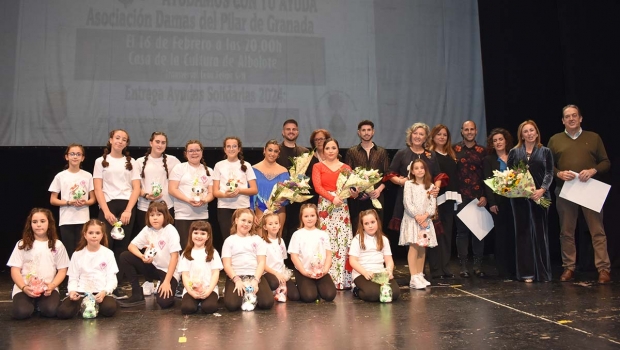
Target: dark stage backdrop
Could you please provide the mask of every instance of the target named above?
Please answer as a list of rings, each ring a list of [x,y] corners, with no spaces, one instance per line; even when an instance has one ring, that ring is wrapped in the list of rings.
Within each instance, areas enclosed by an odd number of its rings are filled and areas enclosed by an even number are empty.
[[[550,136],[564,130],[561,121],[561,108],[568,103],[579,104],[584,115],[583,128],[601,134],[612,163],[612,172],[604,179],[613,186],[605,206],[608,249],[614,266],[620,265],[620,239],[616,232],[620,224],[620,217],[616,214],[620,205],[619,177],[617,166],[620,161],[620,146],[615,142],[617,111],[615,99],[620,93],[617,81],[620,76],[620,68],[617,63],[617,43],[620,38],[620,28],[616,26],[616,14],[620,12],[620,4],[614,1],[514,1],[480,0],[478,3],[487,128],[504,127],[514,133],[519,123],[526,119],[534,119],[540,127],[543,142],[547,142]],[[6,261],[19,236],[27,213],[34,206],[49,207],[48,187],[54,175],[62,169],[64,147],[0,147],[0,158],[6,162],[0,173],[0,181],[3,185],[2,216],[4,220],[0,230],[0,261]],[[553,206],[550,211],[550,244],[554,260],[559,261],[559,242],[556,210]],[[591,248],[587,232],[580,236],[581,262],[581,268],[592,268]],[[88,147],[85,168],[90,170],[95,158],[101,154],[101,147]],[[221,151],[211,148],[206,155],[210,164],[221,158]],[[251,163],[261,159],[260,150],[245,150],[247,158]],[[14,64],[15,57],[0,49],[0,63]],[[0,28],[11,25],[16,20],[1,14]],[[144,153],[144,149],[132,149],[132,156],[139,157]],[[0,31],[0,39],[11,41],[4,31]],[[397,258],[405,258],[401,250],[396,250]],[[176,149],[169,152],[181,157],[181,151]],[[409,117],[405,125],[415,121]],[[391,212],[391,206],[387,206],[386,211]]]

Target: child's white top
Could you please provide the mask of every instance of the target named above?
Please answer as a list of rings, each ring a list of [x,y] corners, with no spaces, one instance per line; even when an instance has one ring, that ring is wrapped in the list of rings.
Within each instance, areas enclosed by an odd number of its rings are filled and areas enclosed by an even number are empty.
[[[168,178],[175,166],[181,163],[175,156],[167,155],[166,162],[168,173],[168,175],[163,165],[164,157],[154,158],[149,155],[145,168],[144,161],[145,157],[141,157],[136,160],[138,167],[139,176],[141,175],[143,167],[145,177],[141,179],[141,188],[147,193],[152,194],[152,183],[155,182],[159,183],[162,187],[162,197],[158,200],[164,200],[169,208],[173,207],[174,203],[168,192]],[[151,201],[141,196],[138,199],[137,208],[142,211],[146,212]]]
[[[75,291],[81,293],[87,292],[96,293],[104,290],[109,296],[117,286],[117,279],[116,275],[119,270],[115,260],[114,253],[102,244],[96,252],[90,252],[87,247],[73,253],[68,270],[69,281],[68,282],[68,291]]]
[[[88,200],[90,191],[94,191],[93,178],[91,173],[80,169],[77,173],[73,173],[67,170],[62,171],[55,176],[47,191],[54,193],[60,193],[60,199],[63,201],[72,201],[78,199]],[[59,226],[74,224],[82,224],[88,221],[90,217],[88,205],[79,207],[60,205]],[[81,197],[78,196],[82,193]]]
[[[241,164],[240,160],[232,162],[225,159],[217,163],[214,168],[214,173],[213,180],[220,180],[219,190],[223,192],[229,192],[229,184],[235,184],[237,188],[244,189],[249,187],[248,184],[250,180],[257,180],[252,165],[245,161],[246,169],[245,173],[241,169]],[[250,208],[250,203],[249,196],[245,195],[240,195],[234,198],[218,198],[218,208],[236,209],[241,208]]]
[[[109,164],[108,167],[102,167],[103,157],[100,157],[95,160],[93,175],[93,179],[102,179],[104,183],[102,187],[106,202],[113,200],[128,200],[130,197],[133,189],[132,184],[132,180],[140,180],[139,168],[135,160],[131,157],[132,171],[126,169],[126,159],[124,156],[121,158],[115,158],[108,154],[106,159]]]
[[[383,245],[383,249],[380,251],[377,250],[377,240],[375,235],[371,236],[364,232],[364,240],[365,250],[361,249],[359,235],[357,235],[352,239],[349,252],[349,256],[354,256],[358,258],[358,261],[363,268],[371,272],[379,272],[385,267],[384,262],[384,255],[392,255],[392,254],[388,238],[384,236],[382,237]],[[353,280],[361,275],[354,268],[351,275]]]
[[[189,273],[189,280],[192,282],[198,281],[202,282],[205,288],[209,288],[213,270],[221,271],[223,269],[223,265],[219,253],[214,249],[213,259],[209,262],[206,261],[207,253],[203,247],[199,249],[192,249],[191,254],[193,260],[189,260],[182,255],[177,269],[180,273],[187,272]],[[212,292],[214,292],[219,295],[219,290],[217,284]],[[184,287],[183,296],[187,292]]]
[[[140,249],[152,246],[156,249],[156,255],[154,256],[152,264],[158,269],[167,273],[171,257],[171,253],[181,251],[180,239],[178,232],[172,224],[169,224],[159,230],[155,230],[146,225],[135,238],[130,242]],[[175,266],[174,277],[179,281],[179,273]]]
[[[234,234],[228,237],[223,244],[222,253],[222,258],[231,258],[231,265],[236,275],[254,275],[259,261],[257,259],[259,255],[266,256],[266,243],[259,235],[253,235],[241,236]]]
[[[316,228],[312,230],[309,230],[305,228],[301,228],[294,233],[289,244],[289,248],[288,250],[289,254],[298,254],[303,265],[306,270],[310,271],[312,262],[315,258],[318,258],[325,263],[325,251],[332,251],[330,243],[329,235],[324,231]]]
[[[187,162],[176,165],[170,175],[170,180],[179,181],[178,190],[191,199],[195,196],[191,189],[196,186],[200,187],[204,189],[203,196],[207,196],[208,187],[212,186],[214,170],[208,167],[209,176],[201,163],[197,168],[192,166]],[[184,220],[204,220],[209,219],[208,206],[204,205],[200,207],[194,207],[189,203],[177,199],[174,201],[175,219]]]
[[[267,247],[266,264],[265,265],[278,272],[282,272],[285,266],[284,261],[288,257],[286,247],[284,242],[285,241],[281,239],[279,244],[277,238],[275,239],[270,239],[272,243],[266,243]]]
[[[52,251],[48,246],[48,241],[39,241],[35,240],[31,249],[26,251],[18,248],[22,243],[21,239],[16,245],[7,264],[8,266],[20,268],[20,271],[25,283],[28,283],[27,275],[31,272],[46,283],[51,283],[56,275],[58,269],[68,268],[69,264],[69,258],[65,248],[60,240],[56,240],[55,248]],[[12,297],[21,291],[15,284],[13,288]]]

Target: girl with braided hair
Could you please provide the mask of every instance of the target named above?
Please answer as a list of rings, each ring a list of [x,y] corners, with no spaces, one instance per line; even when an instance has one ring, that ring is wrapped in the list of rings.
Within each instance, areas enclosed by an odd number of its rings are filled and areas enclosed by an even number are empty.
[[[110,132],[108,141],[102,157],[97,158],[94,165],[93,178],[96,198],[100,208],[98,216],[99,220],[105,223],[106,227],[105,231],[108,236],[109,248],[114,252],[117,264],[121,253],[127,250],[132,235],[135,219],[136,210],[135,206],[140,194],[140,177],[139,168],[127,149],[130,143],[129,135],[125,130],[117,129]],[[125,234],[123,238],[118,240],[112,238],[110,233],[114,224],[120,221]],[[114,292],[114,296],[118,298],[124,298],[128,297],[118,287]],[[119,283],[123,278],[122,273],[118,277]]]
[[[171,196],[174,197],[174,211],[175,225],[180,236],[180,243],[182,247],[187,247],[191,225],[196,221],[208,220],[209,216],[208,207],[208,203],[214,199],[213,190],[213,182],[212,178],[214,171],[206,165],[203,155],[203,144],[198,140],[189,140],[185,146],[185,157],[187,161],[176,166],[171,170],[168,189]]]
[[[223,238],[226,239],[230,234],[230,229],[232,225],[232,215],[236,209],[245,208],[250,208],[250,196],[258,193],[255,173],[253,169],[250,165],[245,163],[242,150],[242,142],[238,137],[232,136],[224,138],[223,148],[225,155],[223,160],[217,163],[214,168],[213,186],[214,194],[218,199],[218,220]]]
[[[167,135],[163,132],[152,132],[149,142],[149,147],[145,155],[136,160],[140,172],[141,182],[141,190],[137,205],[136,227],[141,228],[146,225],[145,219],[149,204],[153,201],[158,200],[164,201],[173,217],[174,217],[173,201],[169,194],[169,178],[172,171],[176,165],[180,163],[179,159],[174,156],[170,155],[164,153],[166,149],[168,141]]]

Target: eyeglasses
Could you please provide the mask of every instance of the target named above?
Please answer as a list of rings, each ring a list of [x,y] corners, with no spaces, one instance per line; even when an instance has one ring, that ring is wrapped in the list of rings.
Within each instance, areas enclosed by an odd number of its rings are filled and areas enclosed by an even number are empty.
[[[326,138],[315,138],[314,141],[317,142],[321,142],[326,140]]]
[[[77,152],[78,153],[74,152],[70,152],[69,154],[68,152],[68,156],[73,157],[80,157],[84,154]]]
[[[228,145],[224,147],[227,149],[237,149],[238,147],[238,145]]]
[[[203,151],[200,149],[190,149],[192,150],[187,150],[187,153],[193,154],[194,153],[199,153]]]

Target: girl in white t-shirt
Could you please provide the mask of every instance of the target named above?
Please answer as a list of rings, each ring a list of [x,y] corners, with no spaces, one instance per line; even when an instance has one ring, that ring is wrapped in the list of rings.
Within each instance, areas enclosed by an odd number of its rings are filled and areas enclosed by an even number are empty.
[[[121,129],[110,131],[110,137],[102,157],[96,159],[94,167],[93,176],[95,195],[100,208],[98,216],[99,220],[105,223],[106,227],[105,231],[108,237],[109,247],[114,253],[118,265],[120,265],[120,254],[126,250],[133,235],[136,212],[135,206],[140,194],[140,177],[138,167],[134,159],[130,157],[127,148],[131,142],[128,133]],[[120,240],[112,239],[110,232],[113,226],[117,221],[121,221],[124,232],[124,238]],[[128,296],[118,287],[113,294],[118,298],[124,298]],[[118,276],[118,280],[122,282],[124,277],[122,269]]]
[[[314,302],[320,297],[327,301],[332,301],[336,295],[336,288],[329,272],[332,260],[332,253],[329,235],[324,231],[319,228],[318,215],[318,210],[316,204],[306,203],[301,206],[299,219],[301,224],[299,229],[293,235],[290,242],[288,251],[295,266],[294,274],[300,296],[300,300],[304,302]]]
[[[266,280],[262,278],[266,261],[266,243],[260,236],[254,234],[254,213],[249,209],[245,208],[236,210],[233,214],[233,225],[230,230],[231,234],[224,242],[222,250],[222,262],[227,276],[224,295],[224,305],[230,311],[240,310],[242,304],[245,287],[243,282],[244,278],[250,279],[257,297],[257,307],[261,309],[270,309],[274,303],[273,295]]]
[[[75,249],[81,237],[81,231],[84,223],[90,219],[89,206],[96,202],[92,174],[81,169],[81,165],[85,158],[85,152],[83,146],[79,144],[70,144],[65,151],[65,158],[67,162],[65,169],[56,175],[48,190],[51,194],[49,204],[60,207],[59,224],[60,237],[70,258]]]
[[[220,227],[221,233],[224,239],[231,234],[230,229],[232,225],[232,216],[236,209],[250,207],[250,196],[258,193],[255,174],[253,168],[244,162],[241,140],[237,137],[226,137],[223,144],[225,159],[217,163],[214,168],[213,187],[215,197],[218,198],[217,207],[218,220]]]
[[[142,275],[147,279],[160,280],[160,284],[156,294],[156,301],[161,308],[167,308],[174,305],[174,292],[178,285],[179,276],[176,268],[181,248],[179,235],[176,229],[172,224],[174,220],[170,214],[165,202],[155,201],[149,205],[147,212],[148,220],[147,224],[131,242],[127,251],[122,253],[119,266],[120,270],[126,274],[132,287],[132,295],[128,299],[119,301],[121,307],[129,307],[145,304],[143,290],[139,284],[138,275]]]
[[[184,315],[196,313],[199,307],[205,313],[214,313],[217,309],[217,304],[219,296],[218,283],[220,272],[223,268],[221,259],[217,251],[213,248],[212,230],[211,226],[208,222],[199,220],[192,223],[190,227],[190,239],[185,247],[178,265],[178,270],[182,275],[182,280],[185,287],[185,292],[182,297],[181,310]]]
[[[13,300],[12,317],[16,319],[25,319],[31,316],[37,305],[43,317],[55,317],[60,300],[60,296],[57,287],[64,280],[69,264],[69,259],[64,246],[57,236],[55,220],[50,210],[41,208],[33,208],[28,216],[21,239],[16,245],[7,264],[11,269],[11,275],[14,285],[12,295]]]
[[[135,227],[140,228],[146,226],[146,212],[151,201],[157,200],[161,200],[165,201],[173,217],[173,201],[169,194],[169,176],[176,165],[181,162],[174,156],[170,155],[164,153],[166,149],[168,141],[167,135],[163,132],[152,132],[149,142],[149,147],[145,155],[136,160],[141,179],[141,191],[138,200]]]
[[[71,259],[68,271],[69,281],[68,287],[69,295],[59,306],[57,315],[59,319],[66,319],[71,318],[78,314],[84,293],[91,293],[95,296],[95,300],[99,307],[99,314],[106,317],[113,316],[117,309],[116,300],[110,296],[117,285],[116,275],[118,268],[112,251],[107,248],[108,241],[105,232],[105,224],[97,219],[92,219],[83,225],[81,239]]]
[[[359,215],[359,222],[355,238],[353,238],[349,252],[349,260],[353,270],[352,275],[355,286],[353,291],[356,296],[365,301],[379,301],[380,297],[380,285],[371,281],[374,272],[378,272],[384,269],[388,270],[392,295],[392,301],[398,300],[399,294],[399,287],[393,277],[394,264],[388,238],[384,236],[381,227],[381,222],[377,213],[374,209],[362,211]]]
[[[186,143],[184,155],[187,161],[174,167],[170,175],[169,186],[169,192],[171,196],[175,198],[175,226],[181,237],[181,244],[184,248],[189,242],[190,227],[193,222],[199,220],[209,220],[208,203],[214,199],[213,190],[213,182],[212,178],[213,170],[206,165],[203,155],[203,146],[201,142],[197,140],[190,140]]]
[[[286,283],[287,290],[286,295],[288,300],[299,301],[299,293],[295,284],[291,279],[287,280],[283,273],[285,266],[284,261],[287,257],[286,245],[281,236],[279,214],[266,211],[263,214],[261,222],[262,223],[261,234],[267,245],[265,272],[263,276],[267,281],[271,290],[274,291],[279,287],[281,283]]]

